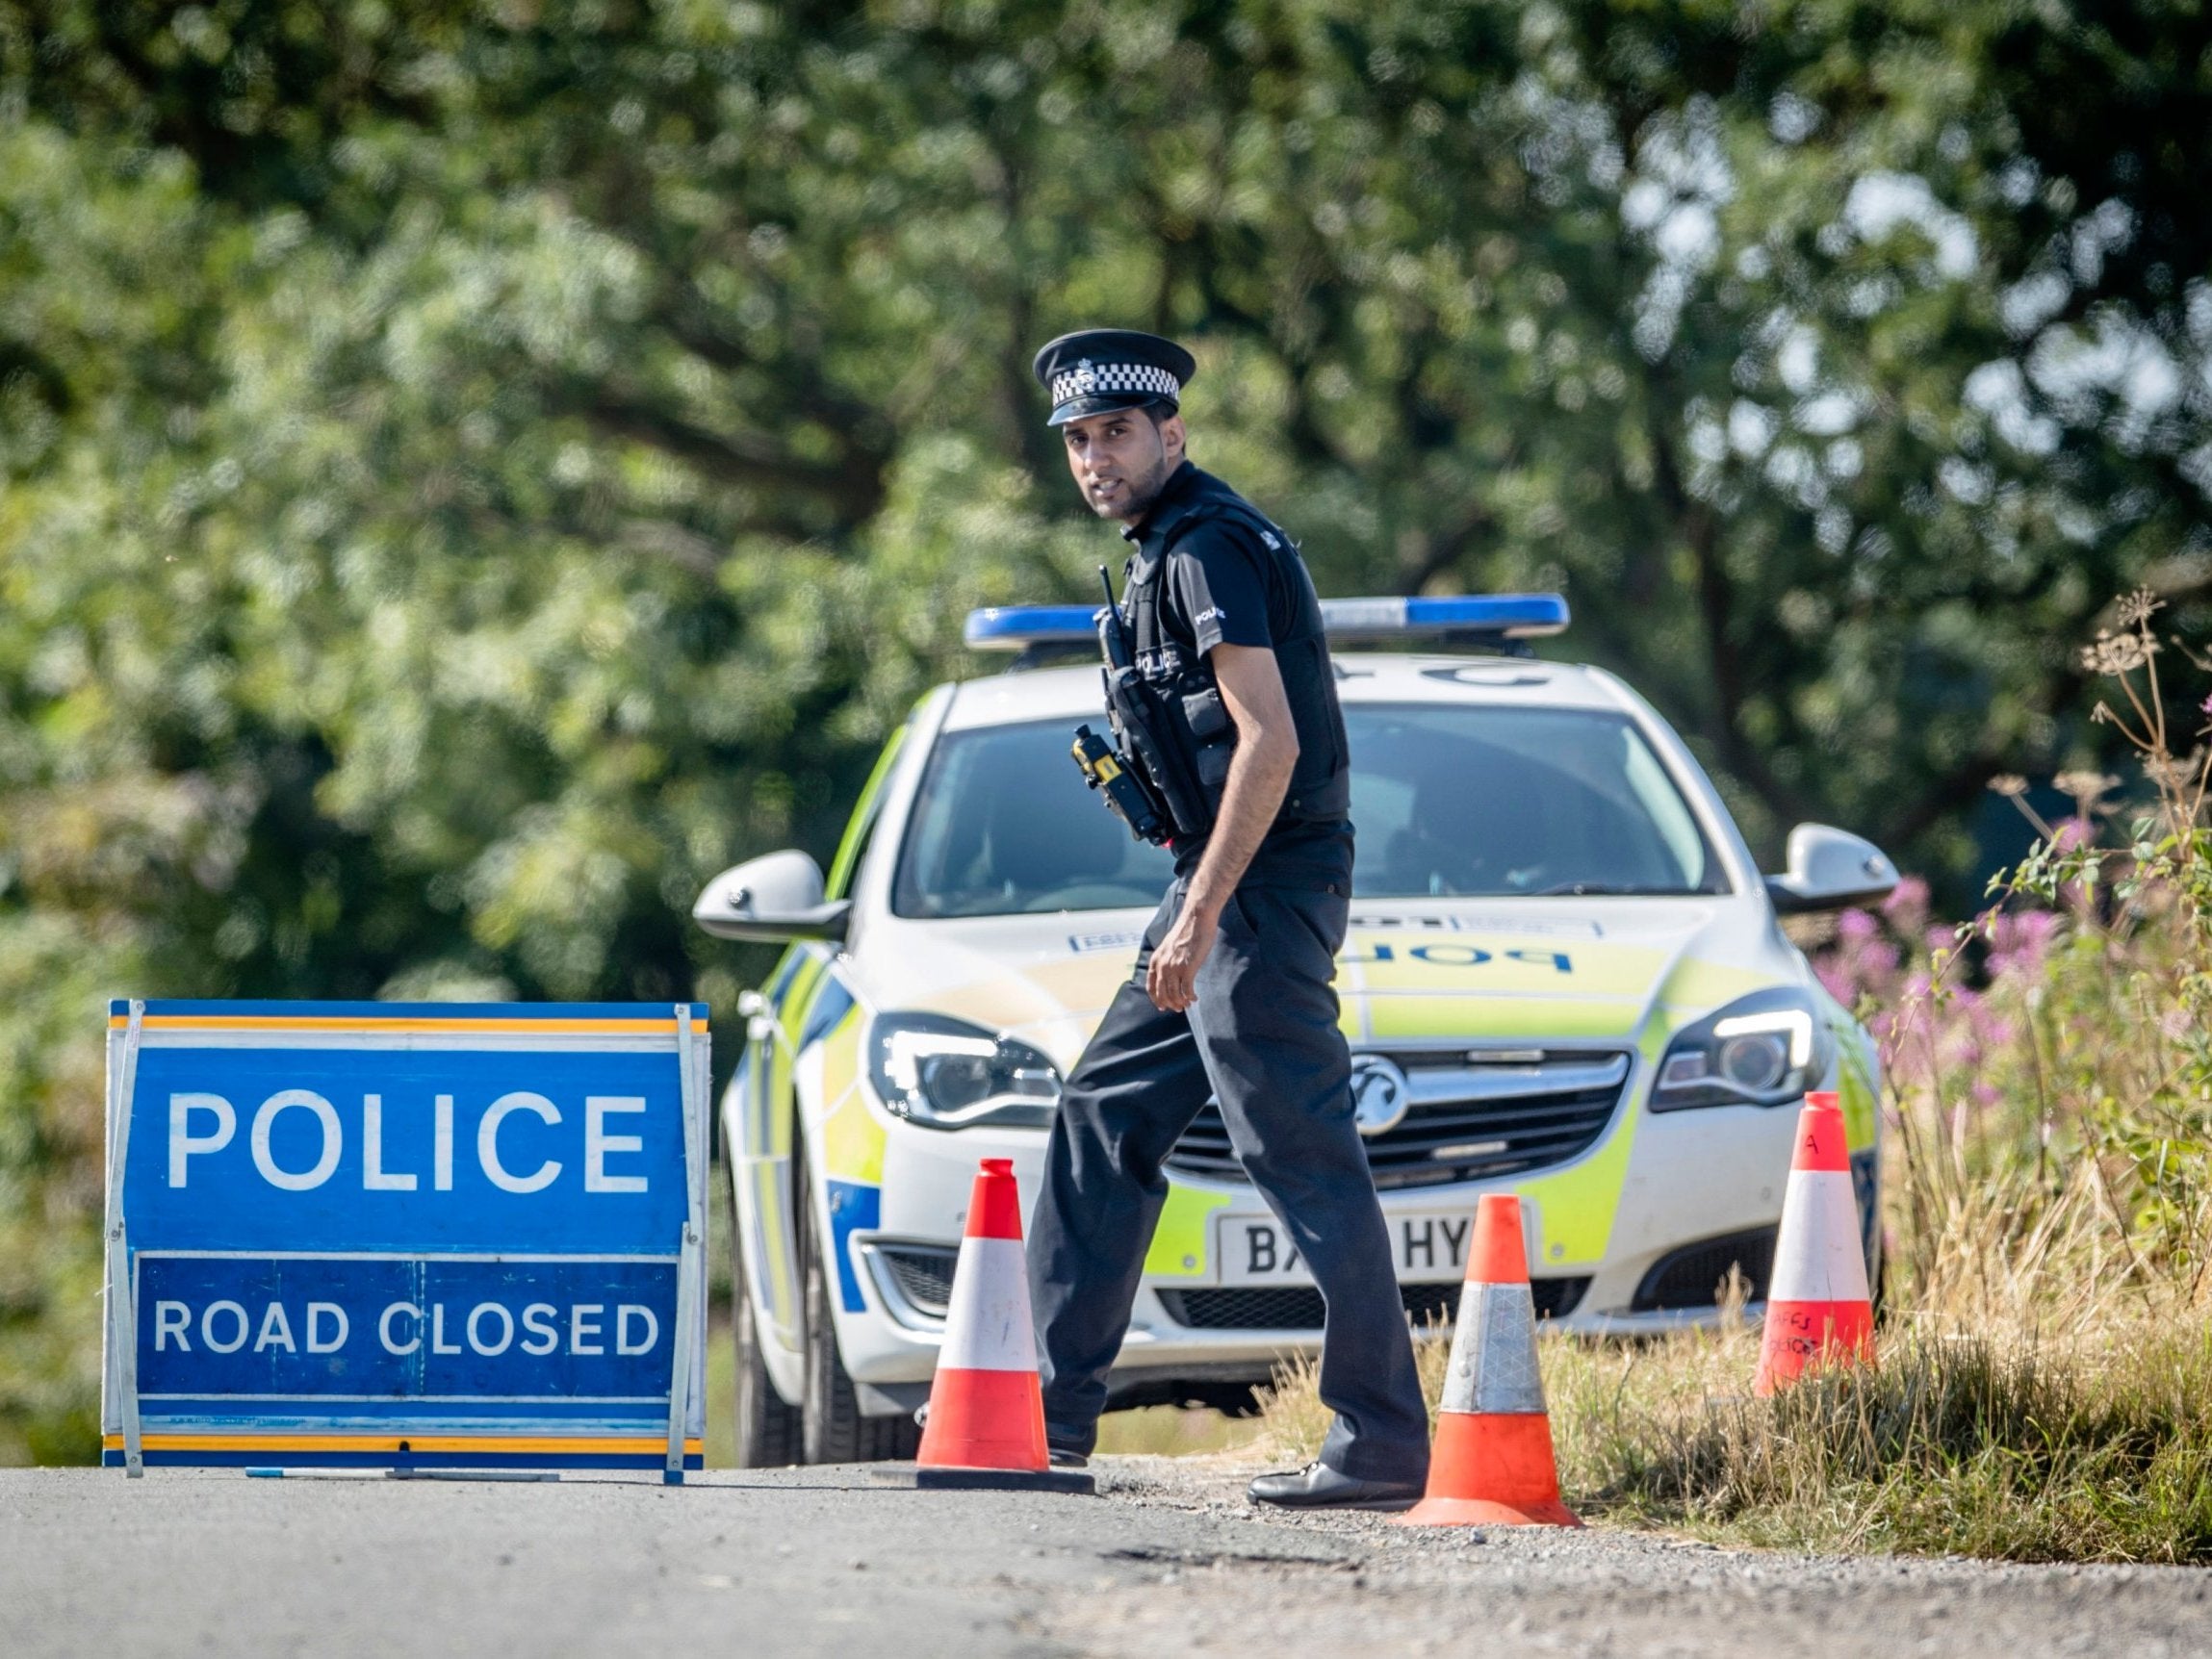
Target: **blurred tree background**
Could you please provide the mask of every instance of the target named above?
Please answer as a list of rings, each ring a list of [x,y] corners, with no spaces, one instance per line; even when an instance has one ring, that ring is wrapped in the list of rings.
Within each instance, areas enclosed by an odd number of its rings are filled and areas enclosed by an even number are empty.
[[[1563,651],[1618,669],[1684,729],[1765,855],[1801,818],[1850,826],[1970,898],[1985,780],[2099,759],[2075,651],[2116,591],[2146,582],[2199,635],[2211,601],[2212,32],[2187,0],[1770,0],[1764,4],[1474,0],[885,0],[863,7],[720,1],[0,0],[0,1460],[91,1456],[97,1386],[101,999],[112,994],[733,998],[752,962],[692,934],[682,916],[715,869],[785,843],[826,851],[874,749],[926,684],[966,671],[958,625],[974,603],[1080,597],[1108,532],[1080,519],[1026,369],[1038,342],[1089,321],[1172,331],[1196,345],[1195,448],[1300,533],[1325,594],[1563,587],[1578,617]]]

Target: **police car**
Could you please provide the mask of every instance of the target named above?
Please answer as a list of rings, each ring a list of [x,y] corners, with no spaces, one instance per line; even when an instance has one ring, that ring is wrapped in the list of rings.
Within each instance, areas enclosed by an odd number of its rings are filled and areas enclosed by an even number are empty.
[[[1866,1033],[1826,994],[1777,918],[1873,900],[1897,880],[1881,852],[1842,830],[1802,825],[1788,838],[1787,871],[1762,877],[1713,787],[1676,732],[1626,684],[1600,669],[1534,659],[1524,642],[1567,625],[1558,596],[1325,600],[1350,747],[1357,853],[1350,924],[1337,977],[1357,1109],[1410,1316],[1438,1320],[1454,1305],[1477,1195],[1490,1189],[1521,1195],[1537,1309],[1561,1330],[1626,1333],[1710,1319],[1733,1267],[1758,1299],[1771,1263],[1798,1103],[1809,1088],[1841,1091],[1869,1253],[1874,1247],[1878,1058]],[[699,897],[694,919],[721,937],[790,943],[769,982],[744,1000],[749,1043],[720,1107],[735,1212],[739,1451],[751,1465],[909,1456],[936,1356],[977,1160],[1009,1157],[1031,1202],[1062,1081],[1105,1008],[1171,875],[1167,853],[1133,839],[1087,790],[1068,755],[1072,727],[1101,715],[1098,667],[1064,665],[1094,641],[1090,608],[1025,607],[971,615],[969,645],[1019,651],[1008,673],[934,689],[885,747],[827,876],[802,852],[779,852],[723,873]],[[1241,1170],[1211,1106],[1182,1137],[1114,1384],[1116,1404],[1195,1400],[1238,1410],[1282,1358],[1317,1348],[1324,1307],[1296,1251]]]

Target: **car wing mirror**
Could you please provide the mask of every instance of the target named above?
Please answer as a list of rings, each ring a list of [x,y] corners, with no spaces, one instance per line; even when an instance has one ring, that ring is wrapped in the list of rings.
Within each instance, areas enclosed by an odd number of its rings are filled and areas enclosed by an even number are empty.
[[[758,857],[725,871],[709,881],[693,906],[692,918],[703,930],[720,938],[756,942],[786,942],[796,940],[844,941],[851,908],[851,900],[825,901],[823,873],[810,855],[797,850],[785,850]]]
[[[1900,879],[1889,857],[1865,838],[1827,825],[1802,824],[1793,829],[1788,840],[1786,873],[1764,877],[1764,885],[1778,914],[1805,914],[1835,910],[1877,902],[1890,894]]]

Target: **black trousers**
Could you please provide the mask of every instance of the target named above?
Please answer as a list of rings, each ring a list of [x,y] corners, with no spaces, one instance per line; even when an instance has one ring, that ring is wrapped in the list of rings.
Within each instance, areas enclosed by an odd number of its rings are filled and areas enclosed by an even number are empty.
[[[1428,1469],[1428,1429],[1384,1221],[1353,1118],[1349,1052],[1339,1028],[1332,961],[1347,931],[1348,900],[1338,892],[1275,886],[1241,886],[1223,912],[1215,944],[1196,979],[1196,1004],[1184,1013],[1156,1009],[1144,987],[1149,957],[1176,919],[1186,885],[1178,879],[1146,930],[1132,981],[1122,985],[1065,1087],[1033,1219],[1028,1257],[1040,1342],[1046,1425],[1054,1442],[1090,1450],[1167,1189],[1161,1163],[1211,1094],[1218,1099],[1237,1157],[1311,1270],[1326,1305],[1319,1394],[1337,1415],[1321,1453],[1328,1466],[1357,1478],[1420,1481]]]

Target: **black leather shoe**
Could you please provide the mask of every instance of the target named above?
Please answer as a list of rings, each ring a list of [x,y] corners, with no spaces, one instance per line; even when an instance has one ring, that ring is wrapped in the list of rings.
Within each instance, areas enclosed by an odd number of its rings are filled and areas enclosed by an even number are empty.
[[[1075,1469],[1087,1468],[1090,1449],[1084,1444],[1085,1437],[1076,1432],[1060,1430],[1048,1422],[1045,1437],[1050,1466],[1054,1468]]]
[[[1364,1480],[1345,1474],[1318,1461],[1299,1471],[1273,1473],[1257,1477],[1249,1484],[1248,1494],[1252,1502],[1298,1509],[1347,1508],[1378,1511],[1401,1511],[1411,1507],[1423,1497],[1424,1488],[1420,1483]]]

